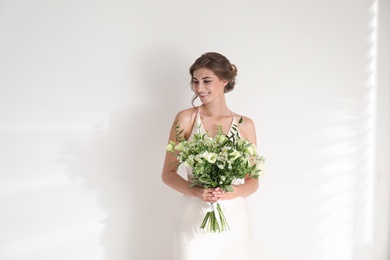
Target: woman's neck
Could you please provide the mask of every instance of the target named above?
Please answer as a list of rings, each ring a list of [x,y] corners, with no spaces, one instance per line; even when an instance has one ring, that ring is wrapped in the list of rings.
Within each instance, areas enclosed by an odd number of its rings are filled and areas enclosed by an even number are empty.
[[[232,115],[231,114],[231,112],[227,106],[225,102],[217,103],[213,102],[215,103],[211,103],[203,104],[201,106],[201,110],[203,115],[212,117],[217,118],[228,116]]]

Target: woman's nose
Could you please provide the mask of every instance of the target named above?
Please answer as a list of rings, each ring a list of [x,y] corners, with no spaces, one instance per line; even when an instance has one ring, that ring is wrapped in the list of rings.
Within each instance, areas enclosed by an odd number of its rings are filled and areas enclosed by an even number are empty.
[[[200,90],[204,88],[204,84],[202,83],[198,83],[194,85],[194,89],[195,88],[198,90]]]

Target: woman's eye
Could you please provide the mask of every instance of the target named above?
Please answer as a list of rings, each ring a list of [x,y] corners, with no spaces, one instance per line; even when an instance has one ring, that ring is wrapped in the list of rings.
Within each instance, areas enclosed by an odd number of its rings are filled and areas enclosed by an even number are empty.
[[[206,80],[203,82],[207,84],[211,82],[210,80]]]

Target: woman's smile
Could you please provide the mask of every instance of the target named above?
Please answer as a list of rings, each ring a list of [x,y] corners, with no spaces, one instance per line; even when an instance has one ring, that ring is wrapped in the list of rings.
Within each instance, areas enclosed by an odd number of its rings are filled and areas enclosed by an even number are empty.
[[[226,81],[220,79],[210,70],[206,68],[200,68],[194,71],[192,81],[192,87],[195,92],[202,101],[203,102],[210,97],[213,99],[212,97],[223,96],[224,94],[224,86],[226,85]],[[210,101],[212,100],[207,100]]]
[[[198,93],[198,96],[202,99],[206,98],[209,94],[209,92],[205,92],[207,93]]]

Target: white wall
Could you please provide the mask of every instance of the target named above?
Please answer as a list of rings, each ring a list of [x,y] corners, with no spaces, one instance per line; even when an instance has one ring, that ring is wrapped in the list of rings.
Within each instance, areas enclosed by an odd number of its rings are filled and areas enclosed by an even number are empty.
[[[390,166],[389,154],[390,154],[390,90],[390,73],[389,75],[390,61],[390,1],[380,1],[381,7],[378,16],[379,20],[378,29],[378,67],[377,118],[377,123],[376,176],[377,180],[376,191],[376,202],[375,221],[376,225],[374,233],[376,240],[374,245],[375,259],[388,259],[390,255],[389,248],[390,242],[389,238],[390,230],[389,220],[390,218],[389,205],[390,191],[389,193],[390,176],[389,172]]]
[[[260,190],[250,198],[257,259],[287,260],[383,260],[388,259],[389,174],[390,168],[385,156],[389,151],[389,100],[388,59],[382,59],[377,73],[373,70],[374,58],[371,1],[304,1],[230,1],[119,1],[50,1],[0,1],[0,259],[27,260],[85,260],[172,259],[172,227],[179,195],[162,184],[160,174],[169,129],[176,111],[190,106],[191,95],[188,68],[197,57],[208,50],[221,52],[237,65],[239,72],[237,88],[227,96],[232,111],[250,116],[256,123],[260,151],[267,159],[268,174],[262,178]],[[381,27],[379,51],[389,58],[388,32]],[[389,1],[381,1],[380,6],[382,26],[389,17]],[[376,84],[376,75],[383,77]]]

